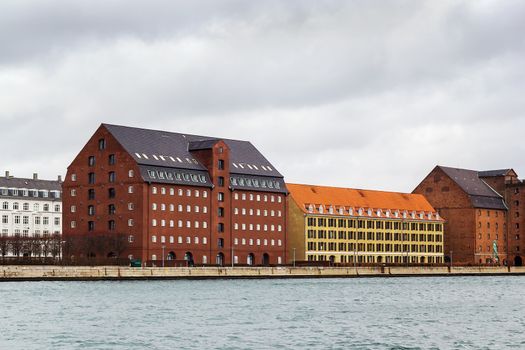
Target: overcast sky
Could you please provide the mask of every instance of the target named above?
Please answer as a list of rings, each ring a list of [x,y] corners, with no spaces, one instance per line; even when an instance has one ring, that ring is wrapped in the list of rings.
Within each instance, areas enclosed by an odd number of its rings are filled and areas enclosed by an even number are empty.
[[[525,0],[432,1],[270,1],[153,1],[47,1],[1,0],[0,11],[0,169],[25,178],[36,172],[46,179],[61,175],[101,122],[172,131],[249,140],[283,173],[288,182],[317,184],[410,192],[436,164],[476,169],[513,168],[525,178]]]

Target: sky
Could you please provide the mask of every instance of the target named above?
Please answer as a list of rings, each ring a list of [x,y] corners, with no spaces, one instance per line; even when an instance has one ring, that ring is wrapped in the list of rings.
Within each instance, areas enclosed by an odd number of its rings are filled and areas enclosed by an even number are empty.
[[[30,178],[34,172],[50,180],[66,173],[67,167],[101,123],[108,123],[251,141],[290,182],[407,192],[411,192],[436,164],[473,169],[513,168],[525,178],[524,150],[525,112],[525,0],[434,1],[410,0],[266,1],[78,0],[1,0],[0,5],[0,172]]]

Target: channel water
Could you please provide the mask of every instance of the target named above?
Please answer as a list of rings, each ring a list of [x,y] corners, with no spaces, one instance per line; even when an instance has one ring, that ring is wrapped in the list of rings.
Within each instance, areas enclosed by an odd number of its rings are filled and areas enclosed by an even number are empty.
[[[99,282],[0,282],[0,349],[482,349],[525,348],[525,277],[459,277],[253,280],[147,281]]]

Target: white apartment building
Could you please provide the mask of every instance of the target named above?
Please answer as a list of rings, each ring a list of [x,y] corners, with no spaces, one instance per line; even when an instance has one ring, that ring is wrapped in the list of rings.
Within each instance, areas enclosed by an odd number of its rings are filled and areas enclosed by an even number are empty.
[[[38,174],[33,174],[33,179],[19,178],[11,176],[7,171],[4,177],[0,177],[0,232],[2,237],[10,237],[14,236],[27,237],[44,237],[48,235],[61,234],[62,230],[62,200],[61,179],[59,175],[58,180],[42,180],[38,179]]]

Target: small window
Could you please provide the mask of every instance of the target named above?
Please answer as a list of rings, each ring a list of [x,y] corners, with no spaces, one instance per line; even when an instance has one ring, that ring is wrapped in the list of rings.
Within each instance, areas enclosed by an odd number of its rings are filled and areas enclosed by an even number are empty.
[[[108,164],[111,165],[115,165],[116,161],[115,154],[110,154],[108,157]]]
[[[91,167],[95,165],[95,156],[89,156],[88,159],[88,166],[90,166]]]
[[[88,183],[90,184],[94,184],[95,182],[95,173],[92,172],[88,174]]]
[[[98,144],[99,151],[100,150],[104,150],[106,147],[106,140],[104,139],[99,139]]]
[[[133,170],[129,170],[128,173],[128,177],[130,178],[134,177],[134,171]]]
[[[218,169],[220,170],[224,170],[224,160],[220,159],[218,161]]]

